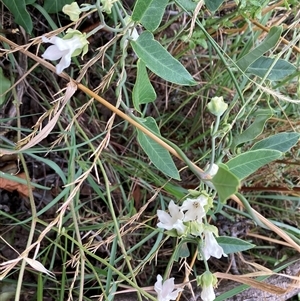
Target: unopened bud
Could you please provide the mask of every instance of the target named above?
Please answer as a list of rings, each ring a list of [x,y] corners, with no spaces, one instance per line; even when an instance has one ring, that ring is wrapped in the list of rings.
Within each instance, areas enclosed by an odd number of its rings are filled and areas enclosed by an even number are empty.
[[[229,105],[225,103],[222,96],[220,97],[213,97],[209,103],[208,103],[207,107],[210,112],[211,113],[216,116],[220,116],[219,117],[227,110],[228,106]]]

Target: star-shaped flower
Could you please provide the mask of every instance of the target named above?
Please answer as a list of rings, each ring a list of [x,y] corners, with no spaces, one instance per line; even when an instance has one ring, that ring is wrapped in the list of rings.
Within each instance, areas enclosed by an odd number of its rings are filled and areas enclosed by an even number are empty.
[[[58,75],[66,68],[70,66],[71,62],[71,57],[76,56],[82,53],[82,56],[87,52],[88,44],[85,34],[83,34],[79,31],[75,30],[68,30],[66,35],[63,39],[55,36],[49,39],[43,36],[42,35],[42,39],[44,43],[49,43],[54,44],[48,48],[42,56],[43,58],[51,61],[60,59],[60,62],[56,66],[56,71]]]
[[[164,283],[161,275],[157,275],[157,281],[154,286],[154,290],[156,291],[158,301],[165,301],[176,300],[177,297],[180,291],[182,291],[182,289],[175,289],[174,278],[167,279]]]
[[[178,234],[181,235],[185,232],[186,228],[186,227],[183,223],[183,219],[184,215],[179,206],[176,205],[172,199],[168,207],[170,214],[166,212],[161,210],[157,210],[157,215],[160,222],[156,225],[160,228],[166,229],[167,230],[176,229]]]
[[[195,220],[201,223],[202,223],[202,219],[206,214],[204,207],[204,206],[208,204],[208,199],[205,195],[200,195],[198,198],[194,199],[189,198],[184,201],[181,207],[181,210],[186,211],[184,215],[183,221],[193,221]]]

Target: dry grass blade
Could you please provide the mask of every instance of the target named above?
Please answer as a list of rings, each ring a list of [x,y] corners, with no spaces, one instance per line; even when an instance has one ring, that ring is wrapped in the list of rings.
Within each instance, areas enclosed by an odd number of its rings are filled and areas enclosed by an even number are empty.
[[[75,92],[77,88],[77,86],[71,80],[67,86],[66,92],[64,97],[60,108],[49,121],[47,125],[43,128],[41,130],[38,134],[22,147],[20,149],[16,150],[10,150],[0,149],[0,154],[2,155],[6,155],[18,153],[31,148],[40,142],[48,136],[56,124],[60,115],[68,101],[73,95]],[[29,138],[26,138],[22,140],[25,140]]]
[[[268,292],[272,294],[276,294],[279,295],[284,294],[288,291],[286,289],[280,288],[276,286],[255,280],[250,278],[245,275],[244,274],[242,278],[240,275],[234,275],[223,273],[218,272],[214,274],[217,278],[219,278],[231,280],[248,285],[254,288]],[[264,274],[260,274],[256,276],[261,276]]]
[[[252,212],[258,217],[260,221],[264,224],[271,230],[274,232],[289,244],[290,247],[294,249],[298,252],[300,252],[300,246],[294,241],[282,230],[267,219],[264,217],[254,209],[252,207]],[[237,196],[234,195],[230,197],[233,200],[237,203],[242,207],[244,207],[244,206]]]

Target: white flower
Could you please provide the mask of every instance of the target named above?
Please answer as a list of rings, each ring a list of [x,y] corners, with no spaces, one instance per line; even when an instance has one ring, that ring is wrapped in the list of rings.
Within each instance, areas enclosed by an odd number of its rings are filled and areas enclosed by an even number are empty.
[[[214,163],[213,163],[210,169],[210,165],[209,168],[207,171],[206,170],[203,176],[203,179],[207,181],[204,182],[211,188],[215,190],[216,190],[215,187],[211,181],[211,180],[217,173],[219,169],[219,166]]]
[[[67,4],[63,7],[62,11],[65,12],[63,13],[69,16],[71,21],[77,21],[79,18],[79,16],[81,13],[82,12],[77,3],[78,2],[72,2],[71,4]]]
[[[213,163],[211,168],[207,171],[204,173],[212,178],[217,174],[219,167],[217,164]]]
[[[203,251],[204,259],[207,260],[212,256],[213,257],[220,259],[222,256],[227,257],[227,256],[224,252],[222,247],[219,245],[214,236],[213,232],[208,230],[204,230],[204,246],[202,250]]]
[[[178,289],[174,290],[175,289],[174,278],[167,279],[163,284],[162,281],[162,277],[161,275],[157,275],[157,281],[154,286],[154,289],[157,293],[157,297],[158,301],[165,301],[176,300],[177,297],[179,292],[183,290],[182,289]]]
[[[76,56],[82,53],[82,57],[88,50],[88,42],[86,39],[85,35],[80,32],[76,30],[71,30],[69,29],[66,36],[63,39],[58,37],[52,37],[49,39],[43,36],[42,37],[43,42],[53,44],[52,46],[48,47],[44,54],[41,56],[45,59],[50,60],[56,60],[60,59],[60,63],[56,65],[56,71],[58,75],[66,68],[70,66],[71,62],[71,57]]]
[[[139,35],[137,30],[135,26],[135,23],[130,16],[126,16],[124,19],[124,22],[127,28],[128,28],[126,34],[122,37],[121,42],[121,47],[122,49],[126,49],[128,44],[128,41],[135,41],[138,39]]]
[[[201,195],[195,199],[191,199],[189,198],[184,201],[180,209],[184,211],[187,210],[184,215],[183,221],[191,221],[196,220],[201,223],[202,223],[202,219],[206,214],[204,207],[204,206],[208,204],[208,199],[205,195]]]
[[[139,35],[137,29],[134,27],[129,30],[130,32],[129,39],[133,41],[136,41],[138,39]]]
[[[202,286],[201,299],[204,301],[212,301],[216,298],[213,287],[216,286],[217,282],[217,279],[215,275],[208,271],[205,271],[201,276],[197,277],[197,284],[201,286]]]
[[[182,219],[183,219],[184,215],[180,209],[180,207],[178,206],[171,200],[168,207],[170,214],[166,213],[166,212],[161,210],[157,210],[157,215],[160,222],[156,225],[160,228],[166,229],[167,230],[176,229],[179,235],[183,234],[185,231],[186,227],[183,223]]]

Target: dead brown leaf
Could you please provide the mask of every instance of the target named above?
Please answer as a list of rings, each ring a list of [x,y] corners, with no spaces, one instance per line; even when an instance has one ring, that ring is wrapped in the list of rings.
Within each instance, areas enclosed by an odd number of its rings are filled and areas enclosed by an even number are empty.
[[[22,196],[27,197],[29,196],[29,192],[28,185],[23,184],[16,182],[12,180],[7,179],[0,176],[0,188],[9,191],[9,192],[18,191],[18,193]],[[26,174],[25,173],[21,173],[15,176],[18,177],[22,179],[27,180]],[[31,189],[34,189],[34,187],[31,187]]]

